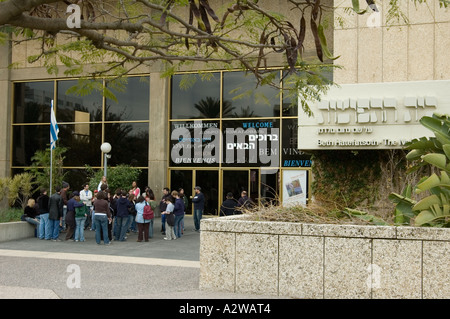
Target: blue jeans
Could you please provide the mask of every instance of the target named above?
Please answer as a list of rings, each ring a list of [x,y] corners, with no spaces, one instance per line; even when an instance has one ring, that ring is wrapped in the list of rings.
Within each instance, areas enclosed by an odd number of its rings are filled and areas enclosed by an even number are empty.
[[[39,239],[50,239],[50,230],[49,213],[43,213],[45,214],[40,214],[39,237]]]
[[[25,217],[25,220],[29,223],[33,225],[35,225],[35,232],[36,236],[35,237],[39,238],[40,223],[39,219],[40,220],[39,216],[35,219],[29,217]]]
[[[115,220],[116,221],[115,226],[114,234],[115,240],[124,241],[125,239],[126,233],[128,229],[129,223],[129,218],[128,216],[126,217],[116,217]],[[117,227],[117,231],[116,229]]]
[[[103,233],[103,238],[104,244],[108,244],[110,243],[108,235],[108,219],[106,215],[100,215],[96,214],[94,223],[95,227],[95,237],[97,244],[100,244],[101,240],[101,230]]]
[[[195,229],[196,231],[200,230],[200,221],[202,218],[203,210],[198,209],[194,209],[194,221]]]
[[[149,238],[153,238],[153,229],[154,219],[151,219],[149,225]]]
[[[84,234],[84,229],[85,225],[86,217],[76,217],[75,220],[76,224],[75,231],[74,240],[85,241]]]
[[[50,229],[49,233],[49,237],[48,239],[57,239],[59,238],[60,226],[60,220],[55,220],[49,219]],[[47,239],[47,235],[46,238]]]
[[[184,217],[184,213],[183,215],[175,215],[174,227],[174,231],[176,238],[180,238],[182,235],[182,230]]]

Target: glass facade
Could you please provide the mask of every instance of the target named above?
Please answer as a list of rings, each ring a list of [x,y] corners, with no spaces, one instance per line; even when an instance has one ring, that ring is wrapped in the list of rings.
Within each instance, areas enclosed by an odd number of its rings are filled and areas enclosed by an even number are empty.
[[[100,90],[84,90],[85,94],[77,94],[78,90],[73,90],[75,85],[101,88],[106,85],[106,80],[98,80],[94,83],[88,83],[75,80],[59,80],[36,82],[18,82],[13,84],[14,92],[12,128],[12,153],[11,172],[22,171],[32,165],[32,157],[37,150],[42,150],[49,148],[50,138],[50,108],[53,99],[56,118],[60,130],[57,145],[67,148],[63,167],[67,174],[67,180],[71,185],[72,190],[77,190],[86,180],[85,164],[95,169],[101,169],[103,165],[103,157],[99,146],[104,142],[109,142],[112,146],[111,159],[108,160],[108,167],[125,164],[140,168],[142,172],[138,184],[143,188],[148,184],[149,118],[149,107],[150,91],[149,76],[134,76],[129,78],[123,84],[122,90],[111,89],[118,101],[105,99]]]
[[[169,126],[169,176],[171,189],[190,188],[189,194],[193,192],[193,187],[197,185],[202,187],[202,191],[209,200],[205,214],[218,214],[221,202],[225,199],[227,193],[231,192],[236,200],[240,197],[242,191],[246,191],[253,201],[262,205],[277,203],[281,200],[283,170],[310,172],[311,161],[310,156],[297,150],[298,106],[283,95],[281,89],[268,86],[258,86],[254,77],[240,71],[211,72],[210,81],[202,79],[205,74],[178,74],[173,76],[171,83]],[[272,75],[275,81],[282,78],[283,70],[274,70]]]
[[[257,86],[255,78],[240,71],[217,71],[213,72],[177,74],[172,77],[169,98],[169,116],[164,126],[168,133],[167,172],[168,186],[172,189],[184,188],[187,197],[193,196],[193,186],[200,185],[207,200],[205,214],[219,214],[221,203],[230,191],[237,200],[244,189],[255,203],[268,204],[282,201],[284,171],[305,172],[309,175],[311,163],[310,156],[297,150],[298,107],[283,96],[282,90],[268,86],[263,87]],[[11,172],[22,171],[31,166],[34,153],[49,147],[50,105],[54,101],[56,118],[60,129],[58,145],[67,148],[64,169],[67,173],[68,182],[76,189],[86,180],[86,164],[98,170],[103,168],[104,160],[99,146],[105,141],[112,145],[111,157],[108,161],[108,167],[126,164],[142,169],[138,185],[142,188],[147,187],[149,172],[149,152],[154,144],[149,140],[150,124],[150,76],[132,76],[124,84],[108,83],[106,79],[88,83],[84,80],[61,80],[14,83],[14,92],[11,147],[12,153]],[[77,84],[86,88],[96,87],[101,90],[91,90],[89,94],[79,94],[72,88]],[[100,91],[106,88],[114,94],[115,99],[103,96]],[[282,79],[282,70],[273,70],[273,79]],[[189,205],[185,212],[190,213],[193,206]]]

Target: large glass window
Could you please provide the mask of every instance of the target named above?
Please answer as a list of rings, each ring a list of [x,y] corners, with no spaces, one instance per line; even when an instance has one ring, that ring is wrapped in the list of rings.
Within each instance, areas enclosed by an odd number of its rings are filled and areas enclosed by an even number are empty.
[[[101,166],[101,149],[100,151],[102,126],[99,122],[98,124],[59,124],[60,133],[59,134],[59,145],[67,148],[68,149],[65,155],[64,165],[72,167],[81,167],[87,164],[91,166]]]
[[[171,119],[195,119],[216,118],[220,117],[221,104],[220,103],[220,73],[210,73],[209,76],[194,74],[173,75],[172,80],[171,109]]]
[[[14,123],[50,123],[50,112],[51,102],[54,98],[54,81],[47,81],[45,82],[35,82],[15,83],[14,88]]]
[[[148,123],[117,123],[111,123],[105,124],[105,133],[104,140],[112,145],[111,157],[108,161],[108,165],[127,164],[138,167],[148,166],[149,138],[148,140],[149,127]],[[100,148],[100,143],[97,147]]]
[[[100,121],[102,120],[103,98],[101,92],[93,90],[90,94],[84,96],[66,92],[71,88],[78,84],[78,80],[69,80],[65,81],[57,81],[57,118],[59,122],[85,122]]]
[[[223,102],[224,106],[222,114],[224,118],[243,118],[266,117],[280,117],[280,90],[270,86],[256,86],[256,81],[253,75],[247,75],[243,72],[226,72],[223,76]],[[275,79],[279,79],[279,71],[274,71]]]
[[[110,87],[117,100],[117,102],[111,99],[106,99],[105,114],[105,121],[147,121],[149,118],[149,77],[130,77],[121,89]]]
[[[49,147],[50,141],[50,125],[17,125],[13,127],[12,151],[13,153],[12,166],[30,166],[32,163],[31,159],[37,150],[43,150]]]
[[[64,80],[37,82],[14,83],[14,118],[12,126],[12,161],[11,172],[31,166],[31,159],[37,150],[44,150],[50,148],[50,119],[51,101],[54,100],[56,119],[60,130],[57,145],[67,148],[63,165],[63,169],[67,172],[67,181],[73,186],[72,190],[78,190],[86,178],[85,164],[95,169],[103,168],[103,160],[100,145],[105,141],[112,145],[111,158],[108,162],[108,167],[125,164],[141,168],[143,172],[139,178],[139,185],[145,188],[148,179],[149,125],[149,77],[130,77],[124,84],[123,91],[113,90],[118,102],[105,100],[99,90],[93,90],[90,94],[82,95],[70,93],[69,89],[78,84],[77,80]],[[98,80],[99,85],[103,85],[104,80]],[[55,96],[55,86],[57,91]]]

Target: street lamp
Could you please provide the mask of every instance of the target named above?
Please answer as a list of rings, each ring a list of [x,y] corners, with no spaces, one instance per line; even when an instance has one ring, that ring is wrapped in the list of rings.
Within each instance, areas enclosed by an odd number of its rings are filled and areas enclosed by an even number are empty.
[[[112,155],[107,154],[111,151],[112,147],[109,142],[104,142],[101,146],[100,148],[101,150],[104,154],[104,175],[106,178],[107,174],[107,159],[112,157],[110,156]]]

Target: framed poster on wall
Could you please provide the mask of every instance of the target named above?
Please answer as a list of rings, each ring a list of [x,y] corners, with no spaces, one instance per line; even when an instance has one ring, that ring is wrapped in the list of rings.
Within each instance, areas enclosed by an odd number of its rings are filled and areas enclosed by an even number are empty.
[[[302,205],[306,205],[307,201],[308,193],[308,170],[283,170],[282,180],[283,184],[282,186],[283,190],[282,195],[283,195],[282,200],[283,206]]]

